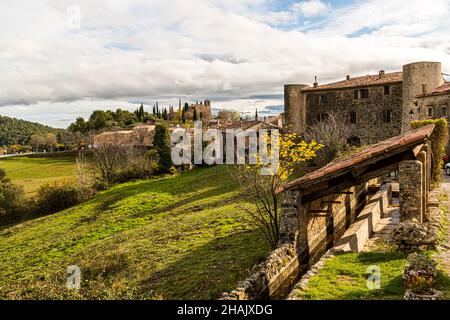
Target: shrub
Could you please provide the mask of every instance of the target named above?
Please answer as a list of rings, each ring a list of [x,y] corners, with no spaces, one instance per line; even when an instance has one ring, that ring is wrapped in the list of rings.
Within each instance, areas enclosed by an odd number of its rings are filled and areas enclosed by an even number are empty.
[[[5,170],[0,168],[0,217],[4,220],[10,220],[13,216],[19,212],[21,207],[24,202],[25,197],[23,187],[14,184],[7,178]]]
[[[427,293],[431,291],[434,287],[436,283],[437,272],[436,269],[436,262],[429,257],[425,255],[416,253],[411,253],[407,259],[409,264],[405,269],[403,278],[406,287],[412,291],[416,293]]]
[[[71,180],[59,180],[59,181],[47,183],[39,188],[36,198],[36,204],[40,215],[41,214],[46,214],[58,212],[87,200],[93,193],[92,189],[83,185],[81,185]]]
[[[431,138],[432,142],[432,154],[434,159],[432,167],[432,183],[438,183],[442,180],[442,176],[441,172],[444,164],[443,159],[445,154],[445,150],[449,140],[448,126],[448,122],[444,117],[439,119],[434,119],[417,121],[413,121],[411,125],[413,129],[425,126],[430,124],[434,124],[435,128],[433,134]]]

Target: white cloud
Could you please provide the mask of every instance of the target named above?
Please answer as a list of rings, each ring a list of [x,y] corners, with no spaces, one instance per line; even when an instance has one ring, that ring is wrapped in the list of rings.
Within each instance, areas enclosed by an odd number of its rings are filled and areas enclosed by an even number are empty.
[[[347,74],[364,74],[382,69],[399,70],[404,63],[420,60],[437,60],[443,63],[445,71],[450,72],[450,53],[449,0],[431,0],[424,4],[421,0],[399,1],[371,0],[357,3],[345,8],[333,8],[328,4],[325,16],[320,20],[306,25],[304,31],[274,27],[280,22],[285,23],[298,16],[298,11],[267,11],[269,0],[191,0],[150,1],[138,0],[102,0],[96,1],[82,0],[24,1],[3,0],[0,16],[0,113],[17,111],[17,116],[32,114],[47,121],[50,109],[53,117],[68,118],[66,102],[70,102],[71,116],[77,114],[77,101],[82,115],[89,104],[94,108],[105,101],[112,107],[117,107],[130,100],[175,99],[180,96],[195,100],[209,97],[215,99],[237,99],[255,95],[282,94],[284,83],[312,83],[315,74],[321,83],[342,78]],[[78,5],[82,13],[80,30],[67,30],[67,7],[73,4]],[[317,10],[302,8],[302,14],[320,14]]]
[[[315,16],[318,15],[323,14],[327,12],[329,8],[326,4],[319,0],[307,0],[309,1],[304,1],[296,3],[293,6],[294,11],[298,12],[307,17]]]

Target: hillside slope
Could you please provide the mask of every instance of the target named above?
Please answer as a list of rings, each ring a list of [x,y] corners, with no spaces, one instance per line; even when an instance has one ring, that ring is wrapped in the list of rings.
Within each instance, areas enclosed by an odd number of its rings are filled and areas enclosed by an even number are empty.
[[[250,206],[240,198],[239,188],[231,179],[225,165],[211,168],[197,169],[188,173],[159,179],[123,184],[102,193],[86,203],[59,213],[0,230],[0,298],[110,298],[214,299],[220,297],[221,292],[232,289],[238,281],[245,278],[254,264],[264,258],[269,250],[258,231],[247,220],[239,205]],[[82,277],[82,289],[78,294],[65,291],[66,269],[70,265],[80,266]]]
[[[0,146],[6,145],[17,144],[25,145],[28,141],[31,135],[36,134],[45,135],[43,134],[52,133],[56,134],[59,130],[54,128],[37,123],[19,119],[4,116],[0,116]]]

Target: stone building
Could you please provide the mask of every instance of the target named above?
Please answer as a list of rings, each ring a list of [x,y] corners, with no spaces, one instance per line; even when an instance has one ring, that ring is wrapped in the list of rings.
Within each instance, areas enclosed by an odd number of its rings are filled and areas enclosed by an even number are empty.
[[[188,107],[188,109],[186,113],[186,119],[191,120],[193,120],[194,116],[194,110],[196,111],[198,119],[202,119],[208,122],[211,118],[211,103],[208,99],[203,102],[192,104]]]
[[[378,74],[355,77],[348,75],[342,81],[321,85],[316,80],[312,86],[301,84],[288,84],[284,85],[285,109],[285,129],[297,132],[304,132],[306,128],[317,122],[326,119],[329,114],[333,113],[342,118],[343,123],[350,128],[349,142],[357,145],[372,144],[410,130],[410,121],[420,119],[424,110],[419,110],[419,102],[423,94],[431,94],[446,84],[441,69],[441,62],[417,62],[405,65],[402,71],[388,73],[381,69]]]
[[[137,126],[132,130],[126,130],[106,132],[99,134],[94,137],[94,146],[98,146],[104,144],[110,144],[122,146],[143,146],[148,147],[153,145],[153,140],[155,132],[155,125],[144,125],[142,126]]]
[[[450,83],[446,82],[445,84],[418,96],[417,112],[420,120],[429,119],[444,118],[448,118],[450,102]],[[450,143],[448,143],[446,153],[450,155]]]

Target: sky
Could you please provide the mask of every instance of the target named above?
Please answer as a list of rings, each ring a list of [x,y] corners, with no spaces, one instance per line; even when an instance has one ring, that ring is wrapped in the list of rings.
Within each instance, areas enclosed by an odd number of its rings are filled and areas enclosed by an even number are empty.
[[[214,110],[233,109],[252,114],[257,107],[260,115],[280,112],[283,108],[283,85],[287,83],[312,83],[317,75],[319,83],[341,80],[348,74],[355,76],[376,73],[381,69],[398,72],[404,64],[422,60],[442,62],[444,72],[450,74],[450,0],[335,0],[276,1],[272,0],[63,0],[2,0],[0,6],[0,114],[39,122],[62,128],[66,127],[79,116],[87,117],[95,109],[112,109],[121,108],[134,110],[142,101],[149,111],[156,100],[161,106],[178,105],[178,99],[193,102],[210,98]]]

